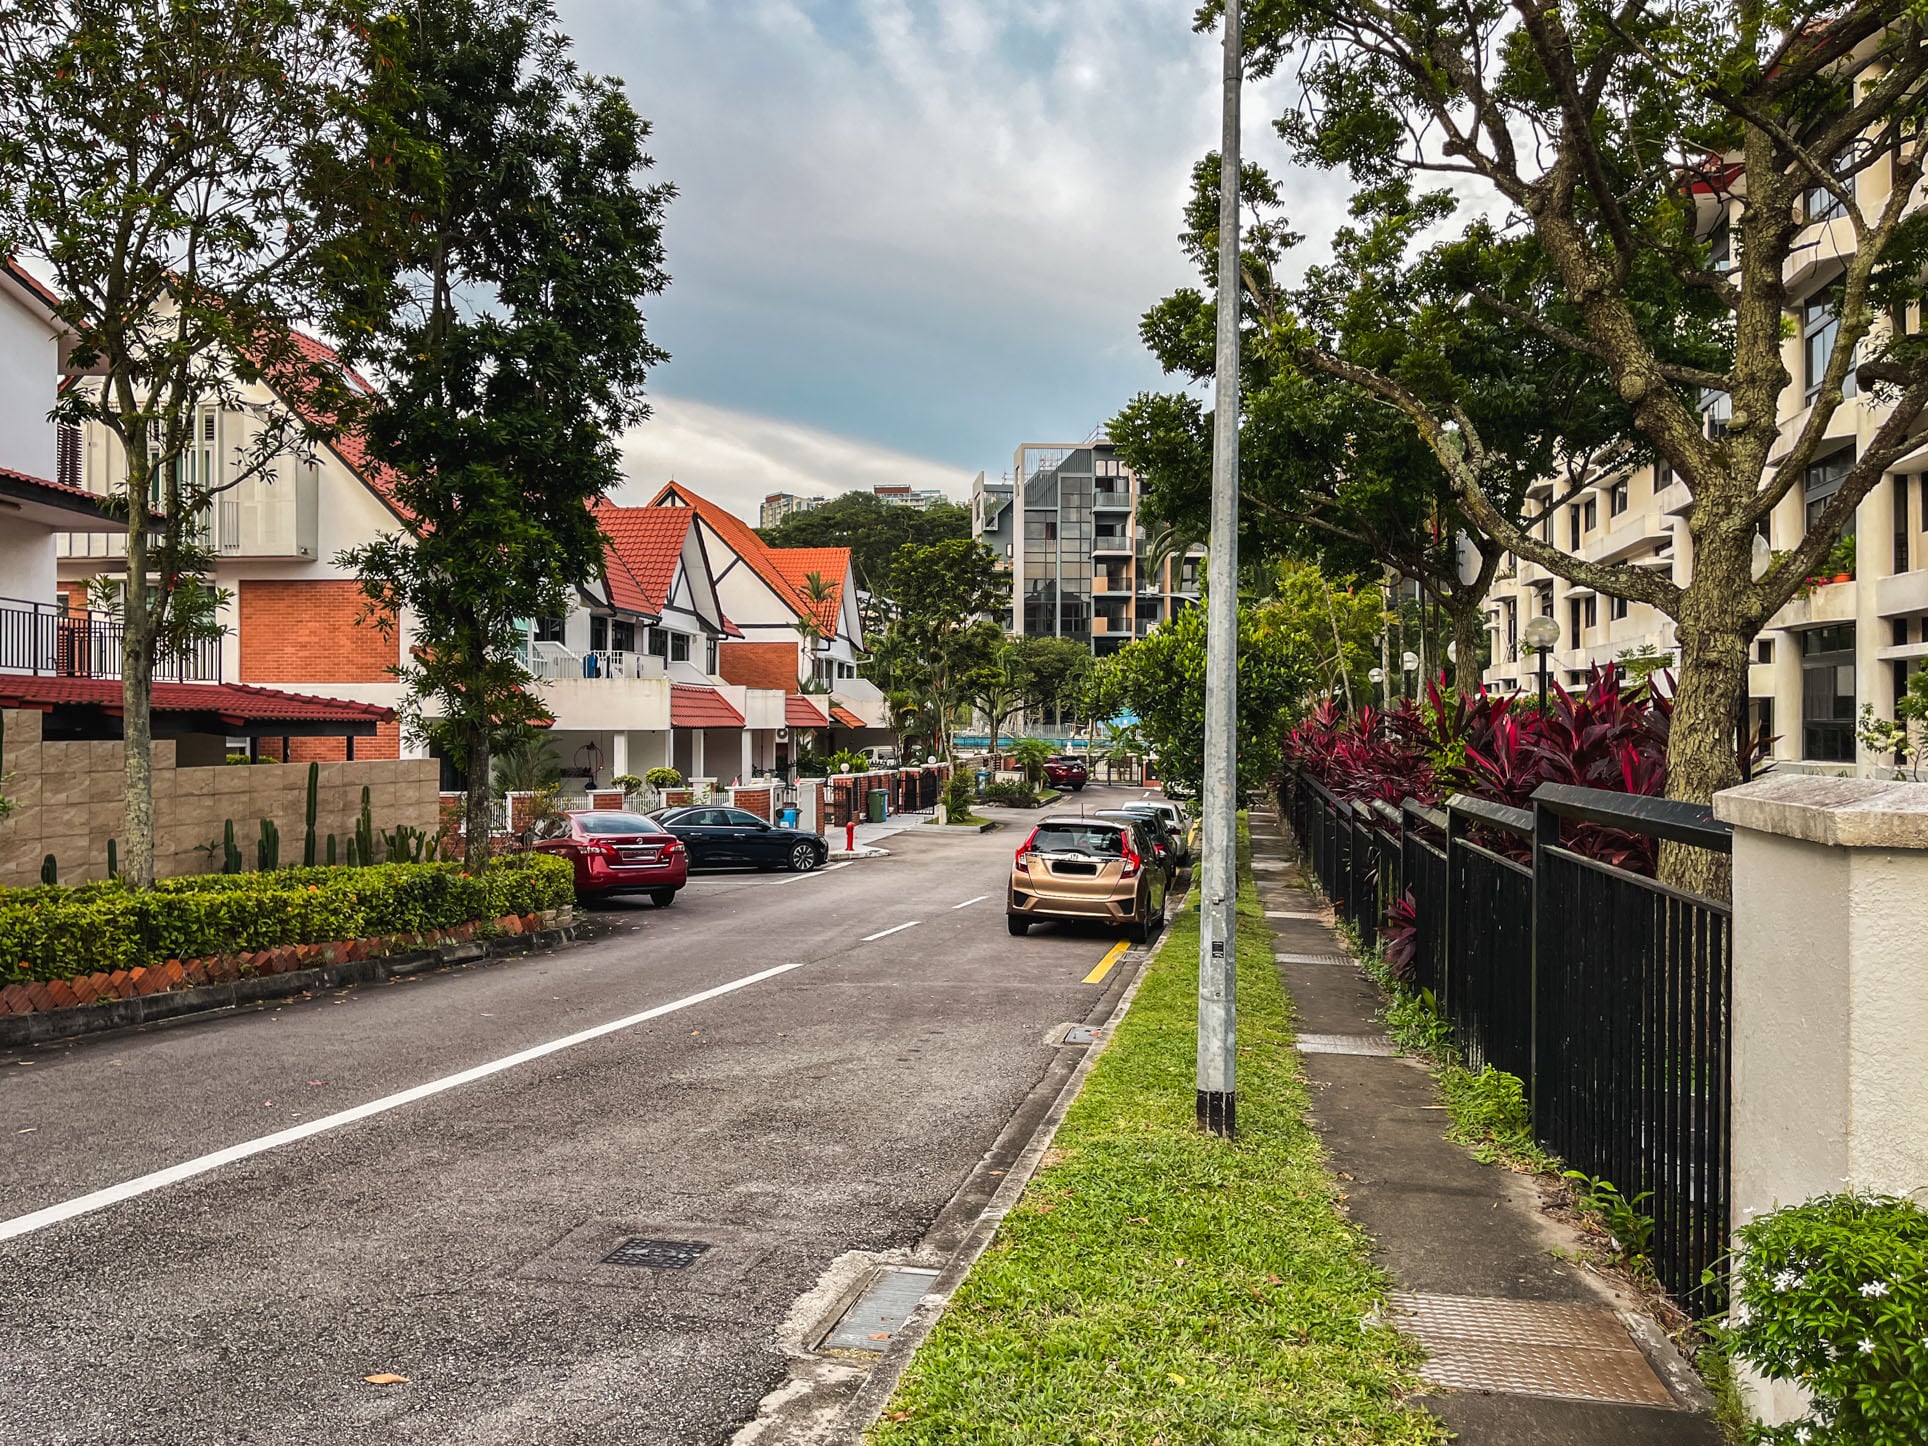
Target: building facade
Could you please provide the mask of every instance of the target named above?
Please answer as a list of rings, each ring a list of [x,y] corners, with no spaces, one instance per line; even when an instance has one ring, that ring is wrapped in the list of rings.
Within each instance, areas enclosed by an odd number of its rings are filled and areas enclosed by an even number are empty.
[[[766,494],[760,505],[758,526],[762,528],[773,527],[790,517],[816,510],[829,501],[829,497],[809,496],[786,493]]]
[[[979,484],[973,495],[973,534],[1008,562],[1012,586],[1011,632],[1024,637],[1057,636],[1084,643],[1100,657],[1149,632],[1197,600],[1204,555],[1202,546],[1175,555],[1164,550],[1140,526],[1138,481],[1107,439],[1096,437],[1077,444],[1022,444],[1014,454],[1013,484]]]
[[[1774,734],[1773,758],[1789,770],[1871,775],[1891,764],[1857,744],[1857,721],[1866,706],[1885,719],[1928,652],[1928,444],[1927,440],[1895,464],[1859,505],[1847,535],[1800,593],[1772,618],[1757,639],[1748,685],[1750,725]],[[1637,659],[1674,659],[1673,622],[1646,605],[1600,595],[1509,557],[1492,592],[1490,684],[1503,690],[1534,687],[1537,659],[1520,647],[1521,629],[1535,613],[1555,618],[1562,634],[1548,660],[1550,675],[1566,686],[1582,684],[1590,668]],[[1654,568],[1682,585],[1691,578],[1690,494],[1665,463],[1605,469],[1541,523],[1541,534],[1577,556]],[[1784,391],[1777,421],[1783,455],[1806,425],[1840,326],[1837,283],[1856,242],[1843,206],[1825,189],[1808,194],[1785,279],[1790,306],[1782,359],[1795,383]],[[1890,410],[1888,401],[1856,391],[1851,372],[1844,401],[1833,415],[1817,457],[1774,509],[1762,541],[1771,552],[1796,547]],[[1728,235],[1735,201],[1701,195],[1701,227],[1716,268],[1734,265]],[[1882,158],[1857,177],[1857,200],[1870,213],[1883,204],[1890,162]],[[1726,394],[1708,392],[1701,401],[1708,435],[1718,435],[1731,411]],[[1876,337],[1896,326],[1913,333],[1923,324],[1917,308],[1876,321]],[[1542,506],[1553,497],[1550,483],[1538,491]]]

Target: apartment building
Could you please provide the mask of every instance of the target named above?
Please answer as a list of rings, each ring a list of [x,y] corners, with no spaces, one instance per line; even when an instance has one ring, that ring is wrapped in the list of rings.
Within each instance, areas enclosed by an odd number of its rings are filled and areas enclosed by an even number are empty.
[[[980,484],[973,496],[973,534],[1007,559],[1012,582],[1011,632],[1023,636],[1062,636],[1087,644],[1097,656],[1109,653],[1171,618],[1197,599],[1204,558],[1202,546],[1178,555],[1161,554],[1139,523],[1139,481],[1103,436],[1072,444],[1026,443],[1015,449],[1012,485]]]
[[[1774,733],[1773,758],[1789,770],[1868,775],[1888,762],[1857,746],[1856,724],[1864,705],[1885,718],[1928,652],[1928,436],[1922,445],[1896,463],[1859,505],[1849,532],[1828,563],[1758,636],[1749,678],[1749,721]],[[1511,558],[1492,592],[1493,663],[1485,678],[1501,689],[1532,688],[1538,661],[1520,648],[1521,628],[1536,613],[1555,618],[1562,634],[1548,661],[1551,674],[1567,686],[1584,682],[1588,669],[1645,653],[1673,657],[1673,623],[1648,606],[1595,594]],[[1691,577],[1690,496],[1665,464],[1604,469],[1542,524],[1542,535],[1585,558],[1651,567],[1684,584]],[[1790,310],[1783,360],[1796,383],[1783,393],[1778,426],[1785,447],[1802,431],[1841,323],[1834,289],[1855,241],[1843,206],[1823,188],[1803,198],[1803,229],[1786,270]],[[1821,453],[1774,510],[1764,542],[1778,552],[1796,547],[1888,412],[1887,403],[1856,391],[1850,375],[1847,398],[1832,417]],[[1702,224],[1718,268],[1732,265],[1728,234],[1731,207],[1701,196]],[[1889,173],[1885,158],[1858,176],[1858,201],[1869,212],[1880,208]],[[1730,398],[1710,391],[1701,406],[1712,435],[1730,415]],[[1914,310],[1876,325],[1918,328],[1923,320]],[[1550,483],[1538,492],[1543,504],[1553,496]]]
[[[825,497],[784,493],[766,494],[760,505],[758,526],[762,528],[773,527],[790,517],[816,510],[832,499]]]

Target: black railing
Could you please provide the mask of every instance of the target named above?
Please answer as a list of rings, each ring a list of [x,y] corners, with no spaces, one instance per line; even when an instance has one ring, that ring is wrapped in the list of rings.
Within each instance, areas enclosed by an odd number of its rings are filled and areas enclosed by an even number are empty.
[[[120,679],[123,668],[124,624],[112,614],[98,611],[72,612],[52,604],[0,599],[0,672],[69,678]],[[184,651],[157,659],[154,672],[156,682],[218,682],[221,676],[219,639],[208,639],[189,645]]]
[[[1296,776],[1286,781],[1284,812],[1334,910],[1371,945],[1395,901],[1410,897],[1416,920],[1414,982],[1431,990],[1470,1066],[1492,1065],[1523,1080],[1537,1139],[1573,1167],[1611,1183],[1655,1223],[1648,1251],[1661,1283],[1692,1308],[1707,1314],[1725,1305],[1725,1282],[1701,1280],[1726,1254],[1729,1166],[1731,913],[1727,907],[1587,857],[1570,847],[1576,829],[1606,829],[1726,852],[1731,834],[1704,808],[1603,791],[1544,784],[1525,810],[1456,795],[1437,810],[1409,801],[1399,810],[1339,800],[1315,781]]]

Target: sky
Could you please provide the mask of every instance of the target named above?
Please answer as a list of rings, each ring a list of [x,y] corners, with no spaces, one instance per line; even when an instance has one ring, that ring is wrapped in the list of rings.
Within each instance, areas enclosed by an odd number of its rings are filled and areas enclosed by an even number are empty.
[[[1139,315],[1193,275],[1175,243],[1191,165],[1218,142],[1218,39],[1192,34],[1189,0],[559,0],[584,67],[623,78],[639,111],[653,122],[654,177],[678,188],[666,221],[671,286],[649,309],[653,339],[672,354],[650,382],[654,418],[625,438],[626,501],[643,501],[671,476],[747,515],[768,491],[831,492],[887,481],[939,487],[963,498],[976,472],[1006,473],[1018,442],[1082,440],[1138,391],[1168,384],[1136,336]],[[1244,129],[1249,158],[1279,163],[1275,98],[1249,87]],[[1343,202],[1338,185],[1312,177],[1302,202],[1331,225]],[[1309,213],[1298,229],[1323,229]]]

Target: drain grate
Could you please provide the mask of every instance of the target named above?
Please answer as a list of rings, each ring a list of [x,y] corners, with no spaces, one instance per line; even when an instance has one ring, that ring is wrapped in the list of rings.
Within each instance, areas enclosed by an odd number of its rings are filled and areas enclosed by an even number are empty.
[[[1659,1406],[1677,1405],[1623,1325],[1607,1310],[1576,1303],[1447,1296],[1394,1292],[1390,1324],[1417,1339],[1428,1352],[1419,1374],[1433,1383],[1456,1389]]]
[[[686,1269],[711,1248],[703,1242],[632,1238],[601,1259],[603,1264],[652,1269]]]
[[[882,1267],[820,1344],[820,1349],[881,1352],[937,1280],[938,1270],[907,1267]]]
[[[1396,1056],[1399,1052],[1384,1035],[1353,1035],[1305,1033],[1297,1036],[1297,1049],[1303,1053],[1339,1054],[1369,1056]]]
[[[1274,957],[1277,963],[1311,965],[1346,965],[1351,963],[1349,956],[1333,953],[1299,953],[1277,952]]]

